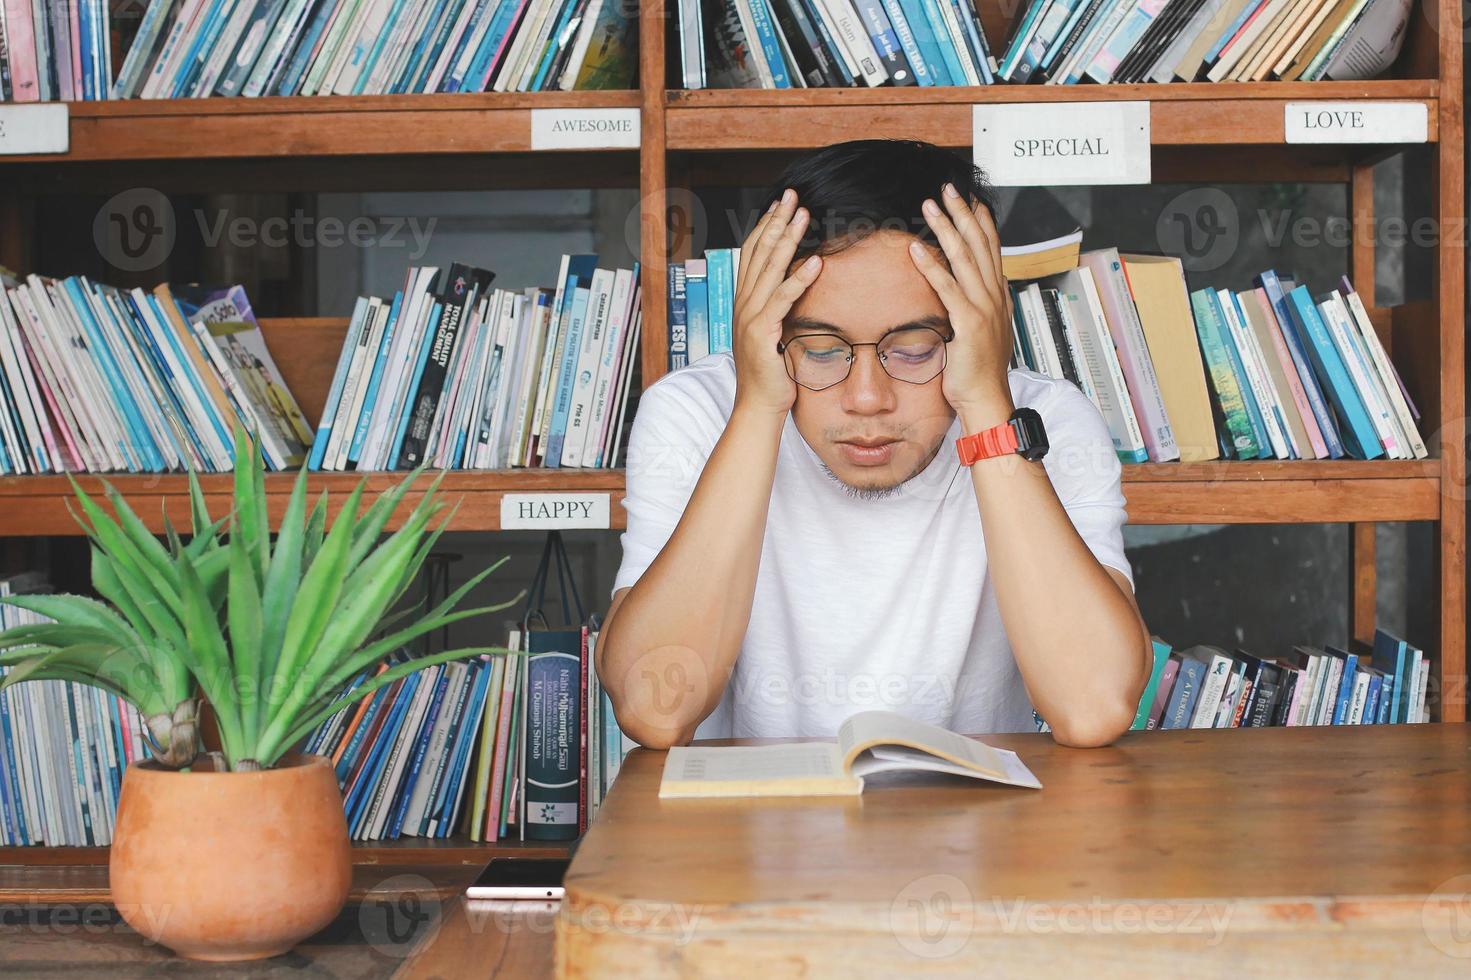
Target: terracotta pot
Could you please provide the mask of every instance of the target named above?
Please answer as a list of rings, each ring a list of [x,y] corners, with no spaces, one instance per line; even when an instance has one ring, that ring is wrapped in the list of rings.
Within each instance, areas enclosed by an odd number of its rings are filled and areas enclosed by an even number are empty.
[[[330,761],[323,756],[286,756],[276,768],[254,772],[215,772],[207,756],[186,772],[166,770],[149,761],[129,766],[125,771],[110,858],[110,894],[123,919],[140,934],[190,959],[225,961],[258,959],[281,954],[330,923],[344,906],[351,882],[351,857],[342,799]]]

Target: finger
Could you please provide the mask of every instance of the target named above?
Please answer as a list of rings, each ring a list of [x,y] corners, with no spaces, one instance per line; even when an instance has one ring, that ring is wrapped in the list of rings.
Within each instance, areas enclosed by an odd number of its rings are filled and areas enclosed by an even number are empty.
[[[964,290],[978,301],[987,290],[974,255],[951,221],[933,200],[926,198],[923,208],[926,219],[949,262],[955,279]]]
[[[752,249],[751,285],[744,298],[749,299],[756,284],[769,265],[775,248],[792,217],[797,207],[795,192],[787,188],[766,222]],[[747,257],[743,250],[741,265],[745,265]]]
[[[775,325],[778,330],[795,303],[811,285],[820,273],[822,266],[822,258],[814,253],[773,291],[770,298],[762,311],[761,322]]]
[[[799,207],[786,227],[778,234],[759,276],[753,285],[753,292],[750,297],[750,301],[760,304],[776,289],[787,276],[789,267],[797,247],[807,228],[809,214],[805,208]]]
[[[956,322],[970,312],[971,304],[964,289],[955,278],[924,245],[916,240],[910,243],[909,253],[913,262],[939,297],[949,313],[954,332]]]
[[[757,245],[767,226],[771,223],[775,211],[780,203],[780,198],[771,202],[766,211],[743,241],[740,248],[742,259],[737,276],[735,295],[737,302],[749,291],[750,282],[754,281],[757,265]]]
[[[953,185],[947,182],[942,197],[949,217],[970,249],[982,278],[995,295],[998,290],[1001,278],[999,247],[999,239],[992,224],[988,230],[989,214],[984,225],[978,215],[956,191]],[[979,205],[979,209],[984,212],[984,205]]]

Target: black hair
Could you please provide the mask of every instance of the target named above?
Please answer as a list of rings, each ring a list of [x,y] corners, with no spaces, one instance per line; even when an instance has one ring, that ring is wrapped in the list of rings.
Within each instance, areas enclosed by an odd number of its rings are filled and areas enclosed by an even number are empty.
[[[983,203],[996,223],[995,193],[984,171],[956,152],[916,139],[861,139],[828,145],[792,160],[759,202],[762,212],[789,187],[797,193],[797,205],[809,210],[809,224],[792,260],[797,263],[814,253],[828,255],[851,247],[877,231],[891,229],[911,234],[925,244],[939,247],[921,208],[925,198],[932,198],[944,208],[941,193],[944,182],[952,183],[969,204]]]

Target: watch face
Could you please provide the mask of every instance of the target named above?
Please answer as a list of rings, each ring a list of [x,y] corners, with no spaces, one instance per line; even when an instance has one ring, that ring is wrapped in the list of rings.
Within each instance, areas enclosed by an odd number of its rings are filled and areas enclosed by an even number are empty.
[[[1045,456],[1049,448],[1046,432],[1040,414],[1032,408],[1023,407],[1016,410],[1012,417],[1015,422],[1019,441],[1018,454],[1030,461],[1037,461]]]

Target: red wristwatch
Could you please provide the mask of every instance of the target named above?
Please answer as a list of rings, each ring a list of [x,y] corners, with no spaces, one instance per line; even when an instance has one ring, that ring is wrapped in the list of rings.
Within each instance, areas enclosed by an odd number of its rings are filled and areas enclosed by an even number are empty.
[[[1044,457],[1049,447],[1045,430],[1040,414],[1030,407],[1016,408],[1007,422],[957,439],[956,448],[961,463],[968,466],[979,460],[1015,453],[1030,461],[1036,461]]]

